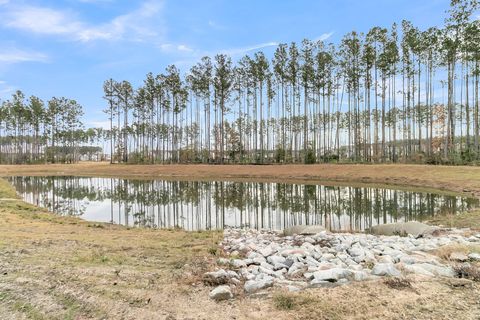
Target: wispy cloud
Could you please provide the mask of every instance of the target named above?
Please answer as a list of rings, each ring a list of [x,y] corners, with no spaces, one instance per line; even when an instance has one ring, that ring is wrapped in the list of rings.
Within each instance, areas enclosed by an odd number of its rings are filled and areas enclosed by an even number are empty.
[[[213,29],[222,30],[226,30],[226,27],[220,24],[213,20],[209,20],[208,22],[208,26]]]
[[[25,62],[48,62],[48,56],[42,53],[38,52],[33,52],[22,50],[15,48],[8,48],[4,49],[0,49],[0,64],[11,64]]]
[[[237,48],[233,48],[222,50],[221,49],[220,53],[225,54],[232,56],[236,56],[245,54],[252,51],[256,51],[265,48],[274,46],[278,46],[280,44],[277,42],[265,42],[267,43],[263,43],[255,45],[244,47]]]
[[[137,41],[142,41],[148,38],[154,38],[158,36],[158,31],[153,29],[150,24],[155,16],[159,14],[163,7],[163,1],[155,1],[152,0],[143,2],[139,8],[126,14],[118,16],[106,23],[95,25],[90,24],[78,18],[76,14],[70,11],[60,10],[44,7],[25,5],[11,5],[1,16],[4,26],[32,33],[46,35],[61,35],[77,41],[86,42],[96,40],[117,40],[121,39]]]
[[[314,39],[316,41],[325,41],[331,37],[334,33],[335,32],[328,32],[330,33],[325,33]]]
[[[185,44],[177,44],[165,43],[160,45],[159,46],[160,50],[166,53],[177,53],[179,52],[190,53],[194,51],[192,48]]]
[[[0,97],[2,97],[4,98],[8,96],[13,93],[16,89],[15,87],[10,85],[5,81],[0,80]]]

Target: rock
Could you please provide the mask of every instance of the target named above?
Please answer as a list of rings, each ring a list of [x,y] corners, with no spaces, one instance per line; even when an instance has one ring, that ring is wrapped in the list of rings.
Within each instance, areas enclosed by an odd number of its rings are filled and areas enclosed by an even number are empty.
[[[239,259],[234,259],[232,262],[232,266],[235,268],[240,269],[240,268],[244,268],[248,265],[243,260]]]
[[[298,226],[294,226],[284,229],[284,233],[283,231],[284,236],[291,236],[296,234],[299,235],[314,235],[322,232],[327,230],[322,226],[320,225],[296,225]]]
[[[408,221],[410,222],[401,223],[383,224],[371,227],[367,231],[373,234],[380,235],[385,235],[389,236],[398,235],[411,235],[415,237],[420,237],[432,234],[441,229],[440,228],[432,226],[422,223],[414,221]]]
[[[322,280],[313,279],[310,283],[310,287],[313,288],[329,288],[337,286],[337,284],[333,282]]]
[[[282,264],[287,265],[286,262],[287,259],[285,257],[276,255],[272,255],[267,258],[267,260],[270,264],[274,265],[278,263],[278,264]],[[293,261],[292,262],[293,264]]]
[[[253,259],[253,263],[257,265],[261,265],[262,263],[266,262],[266,260],[263,256],[261,257],[257,257]]]
[[[367,272],[363,271],[354,271],[353,275],[354,275],[353,279],[355,280],[353,281],[365,281],[370,279],[370,275]]]
[[[274,275],[274,271],[271,269],[263,268],[265,267],[260,266],[259,268],[259,272],[264,273],[262,274]]]
[[[451,267],[445,266],[437,266],[432,264],[426,263],[423,263],[419,264],[415,264],[417,265],[433,274],[438,276],[442,276],[451,278],[455,276],[455,273]]]
[[[233,298],[233,295],[229,287],[230,286],[223,285],[221,286],[219,286],[212,290],[209,295],[210,298],[216,301],[219,301],[231,299]]]
[[[468,256],[468,258],[474,261],[480,261],[480,254],[476,253],[470,253]]]
[[[267,246],[267,247],[260,249],[259,253],[264,257],[266,258],[272,255],[277,251],[275,250],[270,246]]]
[[[388,276],[397,277],[401,275],[401,272],[391,263],[378,263],[373,267],[372,272],[373,275],[382,276]]]
[[[412,265],[404,265],[404,270],[409,273],[412,273],[426,276],[430,277],[434,277],[435,275],[431,272],[425,269],[420,266],[415,264],[410,264]]]
[[[300,249],[286,249],[281,252],[281,255],[284,257],[288,257],[297,255],[303,257],[304,257],[307,255],[307,251]]]
[[[353,257],[361,257],[365,256],[365,251],[362,247],[358,246],[354,246],[349,249],[347,249],[348,254]]]
[[[228,270],[226,271],[229,279],[234,278],[238,278],[236,279],[240,278],[238,274],[234,271],[230,270]]]
[[[220,270],[213,272],[208,272],[204,274],[203,281],[206,285],[216,286],[221,285],[228,283],[229,279],[229,275],[228,274],[224,269],[220,269]]]
[[[262,262],[260,265],[260,267],[266,268],[267,269],[274,270],[274,266],[273,266],[270,264],[266,262]]]
[[[321,261],[326,262],[328,262],[335,258],[335,255],[331,253],[327,253],[323,255],[322,254]]]
[[[256,280],[249,280],[245,283],[244,288],[247,293],[251,294],[259,291],[266,288],[274,286],[273,285],[273,279],[268,278],[270,279]]]
[[[230,262],[230,260],[225,258],[220,258],[217,260],[217,264],[222,265],[228,265]]]
[[[313,273],[315,280],[335,282],[339,280],[339,279],[346,278],[352,275],[352,271],[348,270],[349,269],[337,268],[331,268],[333,269],[321,270]]]
[[[461,252],[452,252],[449,257],[449,259],[453,261],[466,262],[469,258],[468,256]]]
[[[391,256],[387,255],[383,256],[381,256],[377,259],[379,263],[388,264],[394,264],[395,261],[394,260]]]
[[[285,264],[279,263],[275,263],[274,267],[272,268],[275,270],[286,269],[290,269],[288,268],[290,267]]]

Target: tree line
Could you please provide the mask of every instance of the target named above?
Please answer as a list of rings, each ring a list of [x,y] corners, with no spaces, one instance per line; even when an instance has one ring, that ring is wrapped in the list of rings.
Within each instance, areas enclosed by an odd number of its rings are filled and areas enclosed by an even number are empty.
[[[345,35],[338,45],[317,41],[304,40],[301,44],[279,44],[271,60],[262,52],[244,56],[235,63],[225,54],[202,58],[184,77],[175,65],[168,66],[165,72],[157,75],[149,73],[141,86],[135,90],[128,81],[107,80],[104,84],[105,99],[108,103],[107,113],[110,121],[110,142],[112,161],[143,163],[199,162],[272,163],[298,162],[309,163],[332,161],[375,162],[412,161],[434,163],[468,163],[478,161],[480,156],[479,124],[480,20],[472,20],[472,15],[478,8],[477,0],[452,0],[444,28],[433,27],[422,31],[406,20],[401,25],[393,24],[391,28],[373,27],[366,34],[353,31]]]
[[[11,164],[57,162],[70,163],[78,161],[81,157],[92,160],[101,160],[96,157],[103,149],[97,145],[99,141],[105,133],[100,129],[85,129],[82,123],[83,107],[74,100],[62,97],[60,98],[54,97],[46,103],[36,96],[32,96],[27,99],[22,91],[16,91],[9,100],[3,101],[0,106],[0,163]]]

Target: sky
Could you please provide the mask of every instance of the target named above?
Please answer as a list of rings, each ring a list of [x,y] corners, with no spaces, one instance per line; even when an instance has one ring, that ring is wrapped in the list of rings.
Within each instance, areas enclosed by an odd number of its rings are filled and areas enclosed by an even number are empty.
[[[366,32],[373,26],[389,27],[394,22],[400,23],[405,18],[421,29],[442,25],[449,5],[449,0],[230,0],[63,0],[0,0],[0,99],[7,99],[16,90],[22,90],[27,96],[35,95],[46,101],[54,96],[74,99],[84,107],[86,127],[107,125],[106,116],[102,111],[106,106],[103,96],[103,82],[107,79],[126,80],[139,87],[148,72],[162,73],[169,64],[176,64],[184,73],[203,56],[227,52],[234,60],[261,49],[270,57],[278,43],[300,42],[305,38],[314,40],[322,39],[327,42],[338,43],[343,35],[351,31]]]

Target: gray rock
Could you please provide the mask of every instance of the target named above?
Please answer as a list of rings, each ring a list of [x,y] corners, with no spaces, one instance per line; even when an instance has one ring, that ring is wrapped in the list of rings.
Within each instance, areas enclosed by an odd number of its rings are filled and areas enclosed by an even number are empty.
[[[415,237],[420,237],[432,234],[441,229],[440,228],[432,226],[422,223],[414,221],[408,221],[410,222],[400,223],[385,224],[374,226],[367,230],[369,232],[378,235],[385,235],[389,236],[398,235],[411,235]]]
[[[259,265],[260,265],[265,262],[266,262],[266,259],[263,257],[257,257],[253,259],[253,263]]]
[[[273,275],[274,273],[275,272],[271,269],[268,269],[261,266],[259,268],[259,272],[263,273],[264,274]]]
[[[361,257],[365,256],[365,251],[362,247],[358,246],[354,246],[349,249],[347,249],[348,254],[353,257]]]
[[[281,255],[284,257],[297,256],[304,257],[307,255],[307,251],[302,249],[286,249],[281,252]]]
[[[327,281],[334,282],[340,280],[338,279],[346,278],[352,275],[352,271],[348,270],[349,269],[337,268],[331,268],[333,269],[321,270],[313,273],[315,280],[323,281]]]
[[[363,271],[354,271],[353,275],[353,279],[356,281],[365,281],[370,279],[370,277],[369,273],[366,272],[362,270]]]
[[[266,268],[267,269],[274,270],[274,266],[266,262],[262,262],[260,265],[260,267]]]
[[[272,269],[276,270],[285,269],[283,268],[288,269],[290,269],[288,268],[290,267],[285,264],[279,263],[275,263],[274,268]]]
[[[337,286],[337,284],[333,282],[323,280],[313,279],[310,283],[310,287],[315,288],[329,288]]]
[[[417,264],[417,265],[433,274],[439,276],[448,277],[452,277],[456,276],[454,271],[451,267],[445,266],[439,266],[427,263],[420,263],[422,264]]]
[[[401,272],[391,263],[378,263],[373,267],[372,272],[373,275],[382,276],[388,276],[397,277],[401,275]]]
[[[430,277],[434,277],[434,274],[418,265],[414,264],[409,264],[411,265],[404,265],[404,270],[410,273],[418,274]]]
[[[266,288],[274,286],[273,285],[273,279],[268,278],[270,279],[256,280],[249,280],[245,283],[244,288],[247,293],[251,294],[259,291]]]
[[[225,258],[220,258],[217,260],[217,264],[222,265],[228,265],[230,262],[230,260]]]
[[[275,250],[270,246],[267,246],[267,247],[260,249],[259,253],[263,255],[266,258],[272,255],[277,251]]]
[[[224,269],[220,269],[220,270],[213,272],[209,272],[205,273],[203,278],[203,282],[208,285],[222,285],[228,283],[229,279],[230,278],[228,274]]]
[[[233,295],[229,287],[230,286],[223,285],[221,286],[219,286],[212,290],[209,295],[210,298],[216,301],[219,301],[231,299],[233,298]]]
[[[286,264],[286,258],[282,256],[274,255],[270,256],[267,259],[268,262],[273,265],[277,264],[278,263],[287,265]]]

